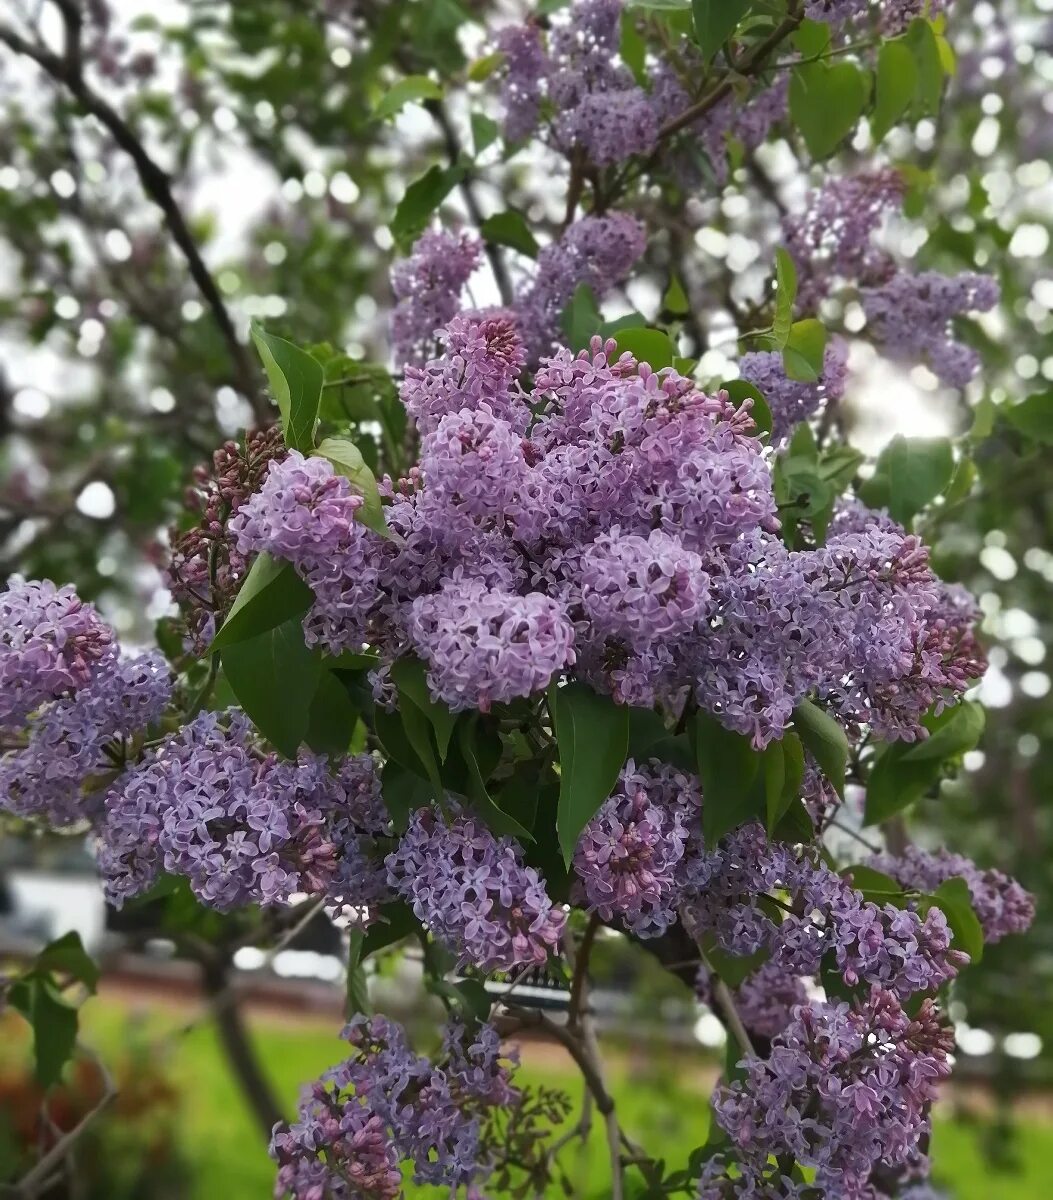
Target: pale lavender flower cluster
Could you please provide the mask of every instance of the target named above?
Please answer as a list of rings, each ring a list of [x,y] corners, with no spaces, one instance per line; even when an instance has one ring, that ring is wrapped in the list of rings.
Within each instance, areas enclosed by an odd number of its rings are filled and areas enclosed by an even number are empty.
[[[434,347],[438,332],[459,312],[462,290],[481,259],[481,246],[477,238],[465,232],[458,233],[436,228],[427,231],[415,244],[410,257],[396,264],[391,271],[391,284],[397,302],[392,315],[392,339],[396,360],[400,363],[425,361]]]
[[[98,674],[112,665],[117,653],[112,630],[101,619],[93,606],[80,600],[72,586],[58,587],[50,581],[28,581],[14,576],[0,595],[0,728],[20,726],[30,714],[46,702],[69,696],[88,685]]]
[[[686,694],[760,748],[787,729],[795,704],[814,692],[842,719],[896,739],[922,736],[921,715],[960,694],[982,671],[971,606],[932,575],[923,546],[886,518],[857,511],[850,525],[840,520],[821,549],[789,551],[778,536],[770,466],[746,406],[736,410],[724,393],[708,397],[670,367],[656,372],[598,339],[578,356],[564,350],[540,362],[528,393],[519,379],[524,354],[510,317],[477,314],[458,317],[448,328],[443,356],[407,371],[401,395],[424,434],[420,463],[405,480],[384,483],[389,540],[353,520],[360,500],[324,460],[295,454],[271,466],[262,490],[239,509],[232,523],[241,552],[264,550],[293,562],[316,596],[306,624],[309,640],[336,654],[368,642],[380,652],[383,668],[409,648],[426,663],[433,695],[455,708],[480,708],[537,693],[568,671],[622,703],[680,707]]]
[[[903,177],[893,168],[884,169],[831,180],[809,194],[802,212],[787,215],[781,222],[784,242],[798,272],[797,302],[805,312],[814,312],[841,280],[863,285],[885,281],[894,270],[890,256],[873,241],[887,213],[900,208],[905,188]]]
[[[368,867],[362,839],[384,833],[387,828],[371,757],[348,757],[334,775],[323,759],[304,753],[297,762],[282,761],[257,749],[248,720],[236,710],[228,714],[203,713],[145,757],[141,764],[119,777],[105,798],[105,816],[99,827],[97,857],[108,900],[118,906],[151,887],[162,871],[186,877],[194,894],[206,905],[223,911],[251,903],[267,906],[287,904],[296,893],[321,894],[365,906],[385,896],[381,867]]]
[[[536,25],[509,27],[497,34],[496,44],[506,57],[500,77],[505,139],[515,142],[535,132],[547,106],[553,113],[543,132],[565,154],[579,153],[601,168],[653,149],[658,135],[658,116],[648,93],[636,83],[629,69],[616,61],[621,41],[621,0],[577,0],[565,18],[556,20],[546,43]]]
[[[510,1083],[514,1060],[502,1056],[500,1039],[494,1027],[484,1024],[471,1031],[455,1020],[445,1026],[441,1050],[435,1062],[413,1052],[401,1026],[385,1018],[357,1016],[342,1033],[353,1049],[350,1057],[304,1089],[296,1122],[275,1128],[270,1151],[279,1165],[275,1198],[291,1194],[293,1200],[392,1200],[402,1194],[401,1161],[412,1164],[415,1182],[454,1190],[483,1182],[494,1166],[488,1134],[492,1121],[515,1110],[522,1096]]]
[[[723,1200],[728,1197],[800,1195],[781,1186],[782,1168],[775,1164],[790,1158],[816,1173],[807,1192],[833,1200],[876,1200],[871,1175],[879,1163],[917,1175],[925,1169],[924,1144],[930,1129],[928,1110],[940,1081],[950,1073],[948,1058],[954,1039],[941,1023],[931,999],[925,999],[913,1019],[905,1013],[894,996],[875,987],[868,998],[851,1008],[846,1004],[802,1005],[789,1025],[774,1038],[768,1059],[745,1058],[745,1078],[718,1087],[712,1102],[716,1119],[731,1140],[740,1177],[732,1179],[726,1174],[726,1160],[713,1160],[704,1167],[699,1200]]]
[[[931,852],[912,846],[899,855],[886,854],[875,856],[868,860],[869,865],[889,875],[906,888],[925,893],[934,892],[941,884],[954,877],[962,877],[968,886],[974,910],[983,928],[985,942],[997,942],[1009,935],[1026,932],[1035,916],[1035,898],[1015,880],[994,869],[982,869],[965,857],[943,849]]]
[[[656,760],[638,765],[631,759],[626,763],[613,793],[581,833],[572,864],[577,880],[574,899],[607,922],[618,921],[638,937],[658,936],[677,920],[677,907],[689,878],[688,845],[693,840],[697,845],[701,802],[696,779]]]
[[[0,615],[5,623],[0,636],[0,679],[3,685],[0,730],[4,730],[0,753],[0,808],[23,818],[39,818],[58,828],[96,818],[99,795],[85,789],[92,780],[102,781],[123,766],[126,743],[160,718],[169,701],[173,684],[163,658],[154,652],[123,660],[112,629],[69,588],[15,578],[0,598]]]
[[[459,956],[459,961],[485,971],[508,971],[518,966],[543,964],[558,945],[566,915],[552,904],[537,870],[523,865],[520,847],[509,837],[495,837],[483,824],[471,816],[456,816],[447,821],[433,810],[420,809],[414,815],[397,848],[386,859],[389,887],[409,902],[421,923]]]
[[[953,319],[969,313],[990,311],[999,301],[999,287],[991,277],[969,272],[949,277],[936,272],[924,272],[918,275],[900,271],[879,285],[862,288],[862,304],[872,333],[888,352],[898,358],[920,357],[941,381],[950,386],[963,387],[972,379],[979,367],[980,357],[978,351],[953,337]]]
[[[772,415],[772,439],[778,442],[789,436],[794,426],[842,399],[846,387],[848,347],[842,339],[834,339],[825,349],[822,374],[814,384],[790,379],[785,372],[782,354],[778,352],[754,352],[745,354],[739,362],[740,376],[760,391],[768,405]]]

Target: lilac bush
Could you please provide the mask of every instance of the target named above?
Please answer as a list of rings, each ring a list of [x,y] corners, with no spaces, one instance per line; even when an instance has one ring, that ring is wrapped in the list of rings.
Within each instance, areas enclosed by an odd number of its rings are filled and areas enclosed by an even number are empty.
[[[776,15],[709,28],[704,11],[580,0],[552,14],[489,30],[492,51],[469,70],[473,143],[503,138],[502,172],[524,147],[559,181],[562,220],[535,208],[483,215],[476,187],[488,168],[460,145],[430,78],[408,82],[442,118],[451,161],[408,188],[390,222],[393,369],[252,329],[279,419],[220,450],[196,478],[166,568],[183,635],[169,654],[122,655],[111,627],[69,587],[14,578],[0,598],[0,808],[22,822],[87,831],[112,905],[182,887],[202,910],[279,922],[305,898],[339,921],[348,942],[349,1058],[306,1087],[295,1120],[273,1130],[278,1198],[380,1200],[400,1195],[404,1173],[454,1194],[556,1194],[560,1153],[586,1124],[555,1137],[566,1102],[519,1087],[501,1035],[540,1030],[568,1049],[604,1122],[615,1200],[636,1170],[654,1194],[868,1200],[924,1195],[931,1105],[950,1068],[949,989],[988,943],[1028,929],[1034,901],[1015,880],[946,849],[931,854],[908,844],[906,815],[976,747],[983,721],[973,690],[987,668],[975,602],[934,570],[929,521],[971,484],[964,442],[895,440],[871,463],[842,436],[857,340],[892,362],[923,363],[948,387],[964,389],[982,364],[960,321],[999,302],[992,277],[920,270],[885,238],[911,182],[882,149],[846,174],[826,164],[756,237],[772,268],[735,317],[734,379],[713,374],[691,292],[699,272],[684,195],[710,202],[754,175],[776,192],[762,152],[773,137],[824,163],[857,123],[826,145],[836,112],[815,93],[828,56],[863,82],[883,41],[896,38],[943,87],[942,5],[788,0]],[[712,1099],[717,1136],[670,1167],[635,1144],[607,1089],[589,992],[590,956],[599,936],[637,947],[689,983],[728,1028],[732,1068]],[[366,964],[410,946],[448,1017],[437,1052],[420,1054],[400,1025],[367,1010]],[[534,973],[565,985],[565,1017],[530,1007],[515,988]],[[837,856],[836,825],[870,845],[860,823],[895,832],[863,862]],[[500,306],[477,307],[466,284],[479,271],[500,295]],[[457,187],[473,229],[440,209]],[[899,109],[903,122],[924,114],[913,91]]]

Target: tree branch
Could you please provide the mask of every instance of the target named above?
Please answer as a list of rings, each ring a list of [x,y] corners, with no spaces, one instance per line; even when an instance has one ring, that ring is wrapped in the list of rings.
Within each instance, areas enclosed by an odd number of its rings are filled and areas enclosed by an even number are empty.
[[[9,27],[0,26],[0,41],[16,53],[28,58],[75,97],[87,113],[93,116],[106,128],[120,148],[131,158],[145,192],[161,210],[170,233],[186,260],[190,274],[210,310],[232,360],[239,389],[252,406],[256,421],[269,424],[272,414],[256,383],[257,374],[245,347],[238,338],[232,319],[218,288],[202,258],[174,194],[169,176],[151,157],[129,124],[104,98],[93,91],[83,76],[79,40],[80,16],[76,6],[68,1],[59,4],[66,30],[65,52],[62,57],[28,41]]]

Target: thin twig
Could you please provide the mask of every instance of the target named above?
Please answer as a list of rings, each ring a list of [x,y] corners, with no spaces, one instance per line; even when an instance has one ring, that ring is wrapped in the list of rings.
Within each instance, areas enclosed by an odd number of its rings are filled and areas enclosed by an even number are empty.
[[[739,1014],[735,1001],[730,989],[714,968],[704,952],[700,950],[701,961],[709,973],[714,995],[721,1009],[721,1013],[729,1030],[744,1053],[754,1057],[755,1051],[752,1042]]]

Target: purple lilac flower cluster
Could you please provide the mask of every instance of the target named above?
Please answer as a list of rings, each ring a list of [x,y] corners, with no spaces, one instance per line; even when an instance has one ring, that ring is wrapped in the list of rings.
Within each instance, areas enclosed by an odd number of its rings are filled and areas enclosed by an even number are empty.
[[[1035,913],[1035,898],[1015,880],[994,869],[982,869],[965,857],[943,849],[932,852],[909,846],[901,855],[884,854],[872,857],[867,864],[889,875],[904,887],[926,893],[934,892],[942,883],[954,877],[964,878],[968,886],[974,910],[983,928],[985,942],[996,942],[1010,935],[1025,932],[1032,923]]]
[[[514,26],[499,32],[495,43],[505,58],[501,79],[501,98],[504,111],[504,133],[507,140],[515,142],[535,132],[547,107],[553,119],[543,131],[557,148],[568,154],[580,153],[600,168],[653,149],[658,135],[658,117],[647,92],[636,83],[629,69],[617,61],[621,38],[621,0],[578,0],[564,19],[555,20],[547,44],[536,25]]]
[[[825,22],[838,29],[854,25],[873,15],[878,17],[881,32],[889,38],[902,34],[914,19],[923,16],[934,19],[946,11],[950,0],[884,0],[879,5],[870,0],[808,0],[804,8],[806,18]]]
[[[275,1129],[270,1152],[279,1164],[276,1198],[291,1194],[294,1200],[392,1200],[401,1194],[401,1161],[412,1163],[415,1182],[453,1189],[483,1182],[492,1169],[493,1154],[487,1134],[490,1121],[517,1108],[522,1096],[511,1084],[512,1060],[502,1057],[500,1039],[494,1027],[484,1024],[471,1031],[453,1021],[444,1030],[442,1049],[434,1063],[412,1051],[402,1027],[384,1018],[359,1016],[343,1032],[354,1053],[304,1090],[296,1122]]]
[[[776,443],[789,436],[794,426],[812,416],[822,408],[837,403],[843,397],[847,380],[848,347],[842,339],[834,339],[825,350],[822,374],[814,384],[790,379],[785,372],[782,354],[778,352],[756,352],[745,354],[739,362],[740,376],[760,391],[768,405],[772,415],[772,438]]]
[[[898,272],[876,286],[862,288],[862,304],[873,335],[889,353],[899,358],[918,357],[924,360],[938,378],[949,386],[964,387],[975,375],[980,363],[979,352],[953,337],[953,320],[968,313],[990,311],[999,301],[999,286],[991,277],[967,271],[952,277],[929,271],[916,275]]]
[[[847,1004],[801,1005],[789,1026],[775,1037],[768,1059],[745,1058],[745,1078],[718,1087],[712,1102],[717,1121],[731,1138],[741,1177],[731,1181],[722,1160],[706,1164],[700,1188],[700,1200],[722,1200],[726,1197],[798,1195],[780,1186],[781,1168],[771,1163],[787,1156],[816,1171],[810,1190],[831,1200],[876,1200],[870,1177],[877,1164],[905,1168],[915,1176],[925,1169],[924,1141],[930,1129],[928,1109],[940,1080],[950,1073],[948,1061],[954,1038],[941,1022],[932,1001],[926,998],[914,1018],[907,1016],[894,996],[875,987],[867,999],[850,1008]]]
[[[392,315],[392,339],[396,360],[400,363],[425,361],[434,347],[438,331],[454,317],[460,308],[460,298],[465,285],[480,261],[481,247],[478,239],[467,233],[456,233],[441,229],[430,229],[415,243],[411,256],[395,265],[391,273],[392,288],[397,302]]]
[[[62,827],[93,819],[97,814],[96,796],[85,792],[87,782],[105,778],[122,767],[126,742],[159,719],[170,699],[172,684],[164,659],[156,652],[123,659],[113,632],[90,606],[82,603],[71,588],[16,578],[0,597],[0,611],[4,624],[0,639],[0,679],[3,685],[0,755],[0,808],[21,817],[42,819],[52,826]]]
[[[166,739],[136,767],[119,777],[105,798],[105,815],[98,832],[97,857],[108,900],[118,906],[152,886],[161,871],[186,877],[194,894],[204,903],[221,911],[252,903],[268,906],[288,903],[296,893],[323,894],[335,902],[367,906],[386,896],[382,870],[367,860],[368,839],[384,834],[388,828],[371,757],[348,757],[333,774],[324,760],[304,753],[297,762],[282,761],[257,749],[248,720],[235,710],[227,714],[203,712],[178,733]]]
[[[770,465],[745,405],[737,411],[724,393],[709,397],[670,367],[657,372],[598,340],[577,356],[564,349],[540,362],[528,393],[517,377],[524,355],[510,318],[464,314],[449,325],[444,355],[407,371],[401,394],[424,434],[419,465],[406,480],[384,483],[389,540],[353,520],[360,500],[324,459],[292,454],[272,467],[259,493],[240,508],[230,526],[240,554],[264,550],[293,563],[316,595],[305,624],[309,640],[336,654],[370,641],[386,665],[409,649],[426,662],[432,693],[455,709],[477,708],[534,694],[568,671],[619,702],[680,708],[686,694],[760,747],[783,734],[796,703],[813,691],[845,721],[897,739],[922,736],[921,715],[961,693],[982,671],[973,607],[932,575],[924,546],[879,514],[836,525],[824,548],[790,552],[778,537]]]
[[[903,176],[893,168],[884,169],[831,180],[809,194],[802,211],[785,216],[782,223],[783,240],[798,272],[797,301],[804,311],[813,312],[841,280],[864,284],[884,281],[893,271],[890,255],[873,242],[886,214],[901,207],[905,187]]]
[[[565,912],[554,906],[536,869],[523,865],[519,848],[511,838],[496,838],[482,823],[469,816],[457,816],[447,821],[430,809],[417,810],[398,846],[386,859],[389,887],[409,902],[420,922],[460,957],[461,965],[470,964],[484,971],[508,971],[518,966],[543,964],[557,947],[566,921]]]

